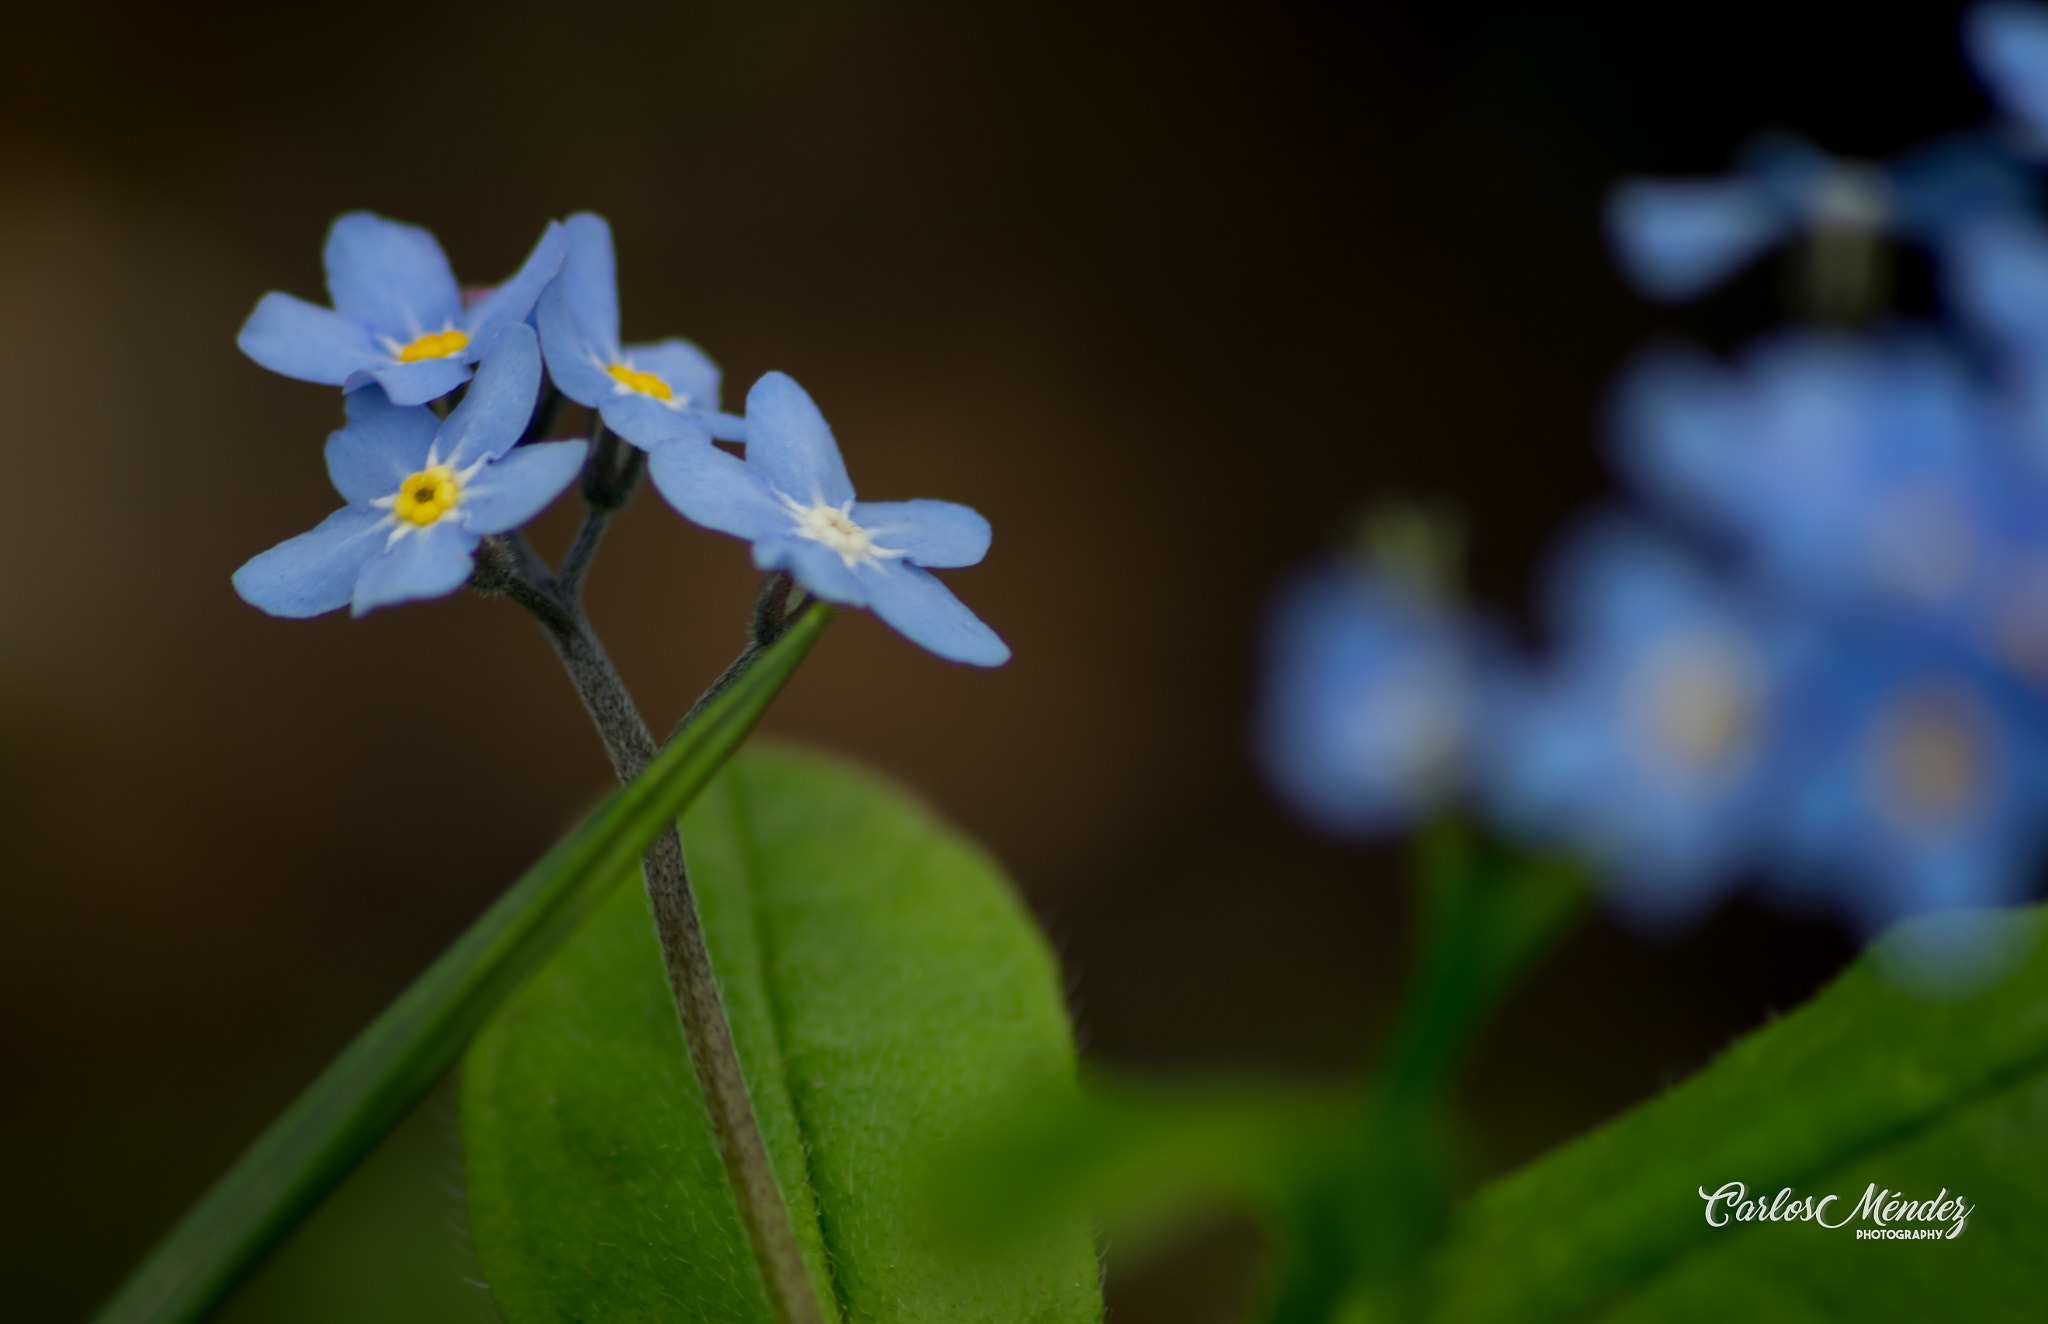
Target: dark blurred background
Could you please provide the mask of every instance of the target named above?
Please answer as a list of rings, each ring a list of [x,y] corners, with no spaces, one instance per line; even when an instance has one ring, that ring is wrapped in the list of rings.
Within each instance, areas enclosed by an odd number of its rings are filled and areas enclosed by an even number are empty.
[[[1634,345],[1676,331],[1724,343],[1774,316],[1768,271],[1693,311],[1648,309],[1623,291],[1600,249],[1596,206],[1617,173],[1715,171],[1751,129],[1796,124],[1840,151],[1879,154],[1983,112],[1955,53],[1956,9],[1736,0],[1627,3],[924,4],[161,6],[78,0],[16,12],[0,50],[0,541],[7,609],[0,631],[0,1274],[10,1319],[77,1320],[308,1078],[607,787],[607,765],[539,632],[509,604],[471,599],[301,624],[268,620],[233,597],[229,572],[336,505],[319,460],[337,393],[265,374],[235,352],[234,330],[267,288],[323,299],[318,247],[333,215],[360,206],[433,227],[470,283],[508,275],[549,218],[591,207],[616,226],[627,338],[689,334],[723,363],[733,404],[765,369],[793,372],[833,420],[865,497],[942,496],[979,506],[999,530],[990,560],[949,580],[1017,650],[994,674],[939,664],[856,612],[834,627],[767,727],[854,753],[914,783],[1006,860],[1064,956],[1086,1051],[1125,1069],[1345,1072],[1386,1026],[1404,949],[1399,851],[1324,845],[1270,805],[1245,757],[1256,628],[1270,587],[1387,492],[1451,501],[1470,521],[1476,594],[1519,614],[1548,541],[1611,487],[1593,437],[1604,386]],[[1672,1081],[1824,980],[1852,951],[1836,929],[1735,904],[1686,934],[1649,941],[1596,922],[1534,978],[1482,1045],[1465,1091],[1486,1170],[1510,1167]],[[237,1320],[479,1319],[481,1295],[459,1281],[447,1124],[430,1105],[238,1307]],[[753,582],[743,549],[644,499],[618,523],[593,578],[593,615],[657,727],[667,725],[736,649]],[[1176,1256],[1108,1273],[1117,1321],[1227,1319],[1241,1298],[1249,1239],[1228,1228]],[[558,550],[570,511],[555,511],[537,537]]]

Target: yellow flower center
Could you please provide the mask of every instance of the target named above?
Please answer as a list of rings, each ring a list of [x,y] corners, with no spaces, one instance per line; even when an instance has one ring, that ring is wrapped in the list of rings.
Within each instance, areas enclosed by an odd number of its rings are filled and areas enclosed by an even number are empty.
[[[648,395],[663,401],[671,401],[673,393],[667,382],[655,374],[635,370],[622,364],[614,364],[607,369],[611,376],[622,385],[631,390]]]
[[[1754,746],[1760,713],[1759,678],[1748,655],[1729,641],[1708,633],[1681,637],[1666,644],[1637,682],[1638,717],[1669,764],[1688,775],[1707,776],[1728,771]]]
[[[462,331],[450,329],[445,331],[425,334],[399,350],[398,357],[401,362],[410,363],[428,359],[448,357],[465,349],[469,343],[469,337]]]
[[[436,465],[412,475],[404,480],[395,499],[393,510],[394,517],[422,527],[431,525],[457,504],[462,484],[448,465]]]
[[[1878,749],[1878,773],[1882,790],[1891,808],[1915,827],[1935,827],[1954,818],[1975,800],[1991,778],[1992,750],[1980,709],[1965,692],[1931,685],[1898,699],[1882,719]]]

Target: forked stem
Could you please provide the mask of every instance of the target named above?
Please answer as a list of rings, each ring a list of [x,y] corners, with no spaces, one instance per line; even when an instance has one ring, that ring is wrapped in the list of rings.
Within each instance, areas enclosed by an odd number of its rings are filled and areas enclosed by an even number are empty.
[[[671,822],[643,857],[644,880],[681,1026],[743,1224],[775,1318],[782,1324],[825,1324],[817,1294],[801,1257],[792,1223],[753,1107],[701,924],[677,830]],[[649,727],[577,604],[553,580],[534,573],[539,560],[517,532],[480,548],[476,587],[505,594],[529,610],[545,631],[593,721],[621,783],[632,782],[657,752]],[[794,593],[786,575],[777,574],[765,585],[748,647],[691,712],[743,675],[787,623]],[[591,532],[584,565],[604,522],[593,505]]]

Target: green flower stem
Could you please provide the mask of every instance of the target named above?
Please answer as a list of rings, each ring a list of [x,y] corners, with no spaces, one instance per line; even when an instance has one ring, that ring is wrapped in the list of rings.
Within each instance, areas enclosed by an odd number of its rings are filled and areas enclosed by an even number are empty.
[[[736,1204],[776,1319],[783,1324],[823,1324],[824,1315],[799,1251],[794,1230],[749,1094],[696,906],[678,832],[671,821],[654,841],[643,862],[644,879],[676,1008]],[[582,613],[552,585],[510,575],[491,583],[528,607],[547,633],[594,722],[622,783],[637,779],[657,751],[650,730]],[[745,675],[782,633],[788,618],[781,607],[791,599],[787,575],[771,576],[756,608],[749,647],[705,695],[714,706],[736,672]],[[620,468],[629,484],[636,471],[630,458]],[[599,453],[591,463],[610,469],[612,457]],[[593,518],[606,503],[591,500]]]
[[[1380,1098],[1387,1107],[1433,1103],[1448,1085],[1474,1036],[1509,988],[1582,917],[1589,895],[1578,869],[1553,859],[1527,856],[1482,840],[1461,824],[1445,820],[1419,836],[1415,868],[1418,958],[1401,1022],[1380,1074]]]
[[[830,609],[818,604],[797,617],[749,671],[602,807],[533,867],[340,1055],[169,1233],[97,1317],[96,1324],[192,1324],[224,1300],[449,1068],[497,1006],[575,930],[691,802],[752,728],[831,618]]]

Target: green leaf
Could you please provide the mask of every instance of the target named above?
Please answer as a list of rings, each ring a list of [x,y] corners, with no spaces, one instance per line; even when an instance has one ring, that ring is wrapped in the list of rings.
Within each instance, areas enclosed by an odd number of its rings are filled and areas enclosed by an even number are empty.
[[[2048,952],[2035,943],[2046,917],[2038,910],[2000,916],[2009,949],[2030,953],[2012,974],[1970,997],[1933,998],[1905,990],[1878,968],[1926,935],[1926,920],[1895,933],[1808,1005],[1740,1041],[1692,1080],[1479,1193],[1458,1218],[1434,1271],[1440,1321],[1785,1321],[2039,1318],[2048,1292],[2048,1257],[2041,1254],[2041,1229],[2048,1220]],[[1832,1230],[1805,1221],[1707,1223],[1700,1187],[1712,1193],[1733,1180],[1770,1199],[1787,1186],[1800,1198],[1836,1195],[1827,1222],[1852,1214],[1869,1184],[1916,1199],[1958,1194],[1978,1209],[1953,1241],[1858,1241],[1858,1218]]]
[[[649,768],[541,860],[348,1047],[183,1218],[97,1317],[97,1324],[179,1324],[200,1319],[258,1265],[455,1060],[499,1003],[629,877],[636,876],[639,855],[704,786],[757,721],[832,616],[816,605],[801,615],[757,663],[663,748]]]
[[[747,753],[715,782],[684,821],[684,838],[701,912],[754,1103],[812,1271],[848,1321],[1089,1321],[1101,1318],[1094,1247],[1085,1220],[1075,1219],[996,1265],[960,1266],[938,1248],[922,1218],[920,1160],[1006,1096],[1071,1080],[1075,1061],[1055,964],[1030,918],[989,857],[900,790],[844,764],[788,751]],[[508,1321],[754,1321],[769,1317],[677,1024],[646,905],[637,893],[620,893],[496,1018],[465,1059],[462,1116],[473,1234],[486,1280]]]

